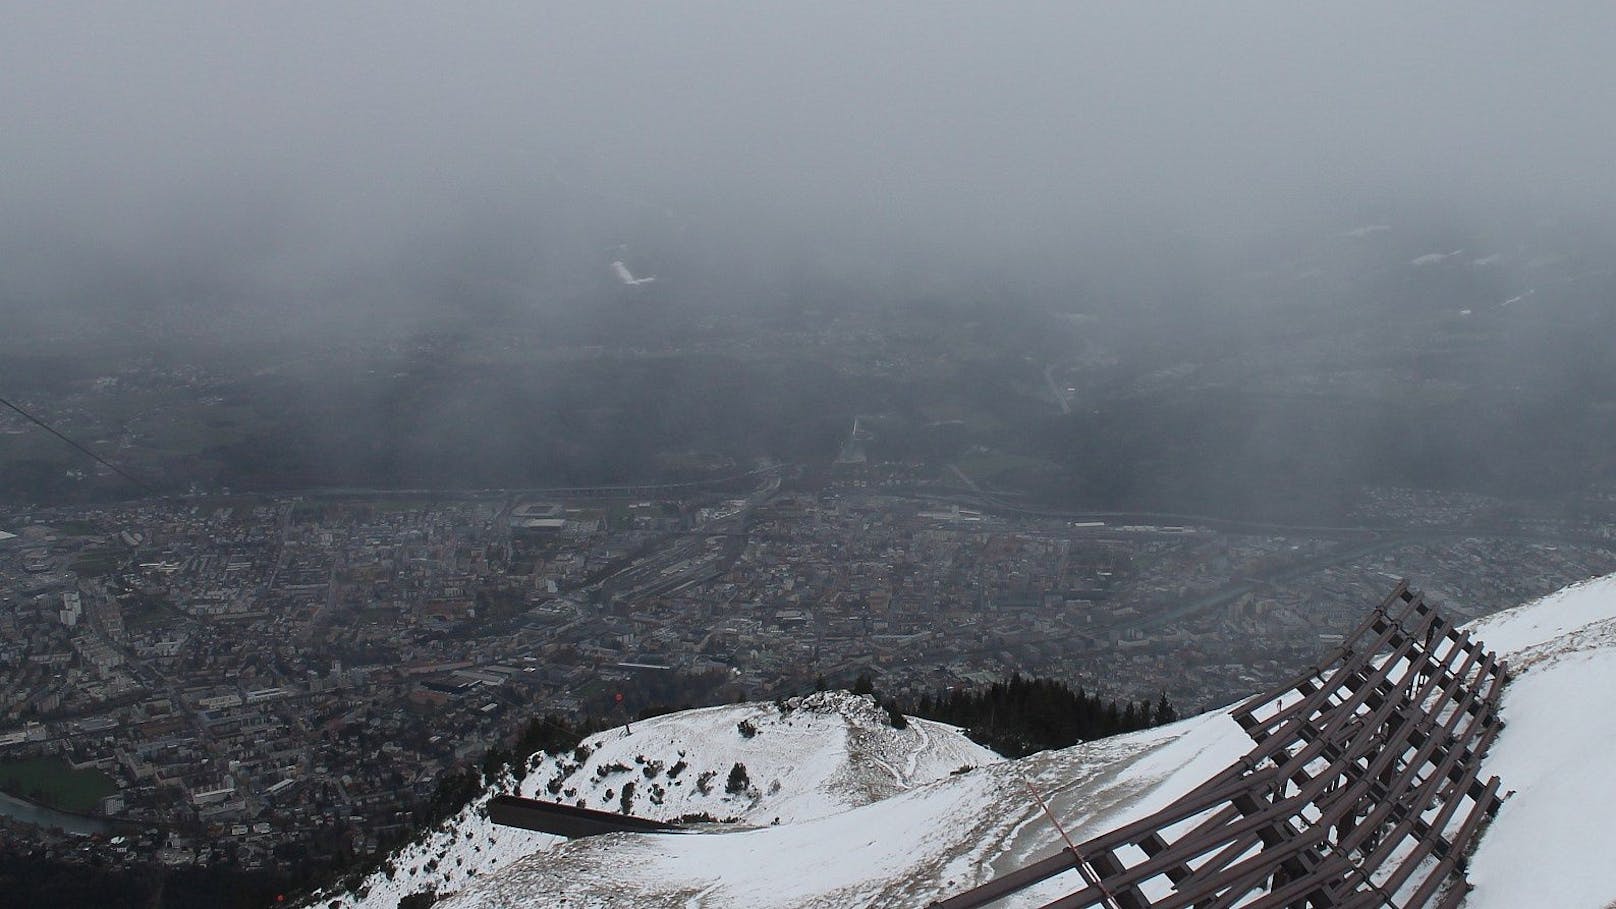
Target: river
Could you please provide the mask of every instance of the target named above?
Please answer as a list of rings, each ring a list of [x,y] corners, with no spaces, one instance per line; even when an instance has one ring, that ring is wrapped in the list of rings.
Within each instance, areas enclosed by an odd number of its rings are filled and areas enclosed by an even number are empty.
[[[32,803],[5,793],[0,793],[0,814],[16,820],[40,826],[55,828],[69,833],[81,835],[109,834],[114,831],[113,825],[103,819],[66,813]]]

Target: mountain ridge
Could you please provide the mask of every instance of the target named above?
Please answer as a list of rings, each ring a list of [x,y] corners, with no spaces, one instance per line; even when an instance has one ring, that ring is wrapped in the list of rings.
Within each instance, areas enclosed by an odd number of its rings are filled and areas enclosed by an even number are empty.
[[[494,795],[506,793],[671,821],[696,821],[699,830],[800,823],[880,800],[961,770],[1003,760],[997,754],[969,740],[957,728],[916,718],[899,730],[872,697],[828,691],[784,700],[700,708],[645,720],[590,735],[571,751],[530,755],[519,777],[509,769],[496,777],[462,810],[397,851],[353,891],[316,893],[309,905],[391,909],[411,893],[451,893],[530,854],[550,852],[567,841],[546,834],[497,826],[486,817],[486,804]],[[745,784],[732,786],[730,776],[737,765],[744,767]]]

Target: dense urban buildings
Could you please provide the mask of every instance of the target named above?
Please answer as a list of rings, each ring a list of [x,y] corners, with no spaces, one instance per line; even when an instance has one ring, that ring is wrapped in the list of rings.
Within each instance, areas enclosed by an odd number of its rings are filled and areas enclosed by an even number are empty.
[[[221,496],[0,511],[0,741],[0,765],[46,781],[10,785],[13,794],[73,809],[7,801],[0,808],[21,839],[69,854],[84,843],[48,825],[101,834],[96,848],[118,861],[292,869],[314,848],[365,856],[405,833],[442,782],[544,715],[619,720],[703,700],[776,697],[869,675],[884,694],[904,699],[1023,674],[1055,677],[1116,698],[1168,697],[1187,710],[1213,706],[1284,678],[1334,640],[1403,575],[1462,620],[1616,568],[1616,544],[1605,527],[1496,511],[1485,501],[1391,489],[1367,490],[1361,527],[1300,529],[1020,512],[970,492],[922,491],[905,464],[853,463],[817,475],[774,464],[743,475],[734,492],[576,490],[563,494]]]

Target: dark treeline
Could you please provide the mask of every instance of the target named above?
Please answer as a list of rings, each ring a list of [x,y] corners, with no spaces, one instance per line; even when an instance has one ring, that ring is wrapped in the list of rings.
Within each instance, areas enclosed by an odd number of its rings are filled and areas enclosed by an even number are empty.
[[[483,773],[491,780],[503,769],[508,767],[518,779],[525,775],[530,758],[538,753],[557,754],[573,750],[587,737],[615,724],[589,716],[576,721],[555,713],[531,719],[510,748],[494,748],[486,754],[483,761]]]
[[[160,866],[118,867],[109,862],[101,865],[65,861],[41,854],[0,845],[0,906],[91,906],[118,909],[254,909],[274,905],[299,882],[292,876],[230,867],[168,868]]]
[[[1056,680],[1022,677],[1017,673],[1007,680],[976,691],[954,690],[934,697],[926,696],[906,711],[914,715],[963,727],[973,740],[1011,758],[1169,723],[1178,715],[1164,694],[1154,705],[1147,701],[1109,701]]]

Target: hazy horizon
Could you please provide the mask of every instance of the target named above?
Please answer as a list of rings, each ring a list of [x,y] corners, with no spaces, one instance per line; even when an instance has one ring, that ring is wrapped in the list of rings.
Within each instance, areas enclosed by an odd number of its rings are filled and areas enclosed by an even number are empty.
[[[298,5],[176,3],[153,7],[7,5],[0,13],[0,116],[8,126],[0,142],[1,300],[14,310],[85,305],[132,307],[181,298],[330,319],[338,313],[452,312],[465,296],[512,297],[541,306],[579,304],[610,288],[609,261],[625,256],[638,274],[661,273],[664,292],[765,301],[820,279],[922,295],[938,281],[984,283],[1055,297],[1171,272],[1174,292],[1215,294],[1271,244],[1299,232],[1325,237],[1385,223],[1410,244],[1482,242],[1495,254],[1547,221],[1606,232],[1616,187],[1611,68],[1603,47],[1616,10],[1592,5],[1557,15],[1506,6],[1457,8],[1018,4],[1003,6],[672,4]]]

